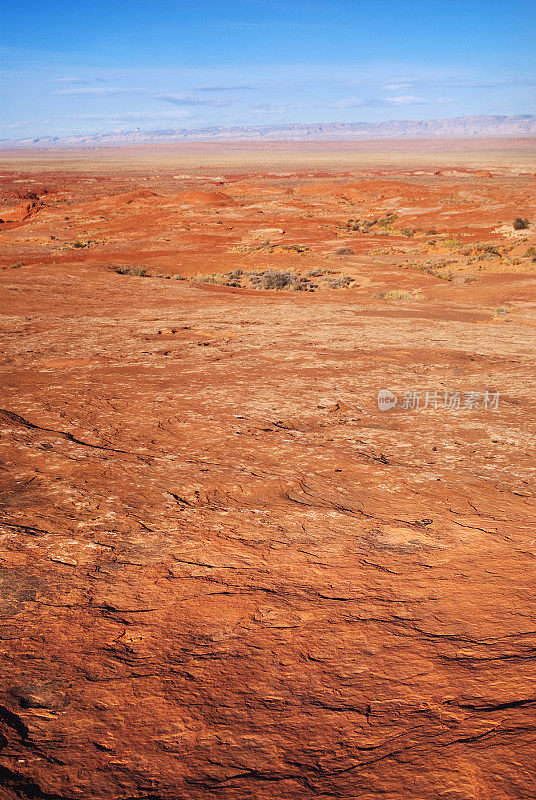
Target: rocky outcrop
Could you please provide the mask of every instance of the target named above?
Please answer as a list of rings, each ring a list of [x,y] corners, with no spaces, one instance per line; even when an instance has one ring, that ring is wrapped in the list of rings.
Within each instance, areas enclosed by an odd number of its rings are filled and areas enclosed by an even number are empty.
[[[374,800],[526,800],[536,795],[534,756],[536,690],[534,568],[534,400],[530,383],[536,343],[532,262],[520,254],[517,265],[491,255],[472,282],[448,281],[415,266],[425,242],[386,231],[381,257],[369,233],[339,229],[347,208],[336,193],[313,205],[288,207],[269,198],[261,210],[264,233],[280,224],[290,242],[309,237],[304,251],[271,254],[224,251],[213,230],[222,228],[204,207],[166,218],[151,211],[165,193],[133,195],[144,203],[108,203],[115,188],[64,176],[62,202],[2,235],[5,248],[24,264],[0,271],[2,353],[0,393],[0,796],[6,800],[299,800],[334,798]],[[357,278],[353,289],[294,292],[254,290],[176,279],[177,261],[194,271],[201,261],[225,268],[297,264],[316,272],[340,233],[362,249],[343,266]],[[498,407],[403,404],[404,392],[500,392]],[[254,206],[223,206],[227,238],[259,233],[259,197]],[[491,215],[532,201],[521,178],[489,187]],[[422,200],[427,225],[443,226],[470,202],[448,189],[446,209]],[[389,412],[378,409],[377,391],[389,387],[401,400]],[[402,283],[414,291],[392,299],[376,290]],[[84,233],[98,242],[90,248],[64,249]],[[189,236],[200,240],[201,256],[179,237],[187,221]],[[148,269],[116,272],[118,262]],[[422,213],[404,202],[400,213]],[[135,220],[120,228],[118,213]],[[297,191],[291,201],[307,203]]]

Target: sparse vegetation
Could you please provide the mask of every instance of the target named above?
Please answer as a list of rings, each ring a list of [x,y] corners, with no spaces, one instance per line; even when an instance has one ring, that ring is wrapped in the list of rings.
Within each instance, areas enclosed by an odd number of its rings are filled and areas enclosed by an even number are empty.
[[[502,255],[496,244],[490,243],[478,243],[474,245],[473,251],[478,254],[495,256],[500,257]]]
[[[297,253],[303,253],[309,250],[308,246],[297,244],[273,244],[268,240],[261,243],[248,245],[242,244],[232,248],[232,252],[249,253],[264,253],[269,254],[290,252]]]
[[[121,267],[114,270],[119,274],[123,275],[127,275],[141,277],[151,277],[145,268],[129,267]]]
[[[326,283],[327,288],[336,289],[341,289],[348,288],[352,282],[354,284],[354,280],[352,277],[347,275],[342,276],[334,279],[326,278],[323,279]]]
[[[281,290],[286,289],[299,290],[306,287],[307,279],[301,279],[297,274],[286,271],[281,271],[270,269],[257,276],[253,276],[252,280],[266,290]]]
[[[356,219],[349,219],[346,224],[346,229],[355,232],[368,233],[372,228],[376,226],[382,229],[378,234],[384,235],[390,232],[394,234],[399,232],[395,230],[391,231],[388,230],[393,223],[399,218],[395,213],[389,213],[380,218],[374,217],[362,220]]]
[[[514,220],[513,224],[513,228],[516,230],[523,230],[529,228],[530,224],[529,220],[525,218],[519,217],[518,217]]]
[[[271,269],[259,271],[244,271],[239,268],[228,273],[222,274],[198,274],[194,280],[201,283],[211,283],[230,287],[282,291],[313,291],[321,287],[310,278],[318,278],[325,285],[321,288],[338,289],[346,289],[356,282],[351,276],[345,275],[333,278],[337,271],[329,269],[324,270],[320,269],[310,270],[305,276],[296,271]]]
[[[424,299],[424,296],[422,294],[410,292],[411,291],[397,289],[384,292],[377,293],[372,296],[375,298],[390,300],[405,300]]]
[[[343,256],[346,255],[353,255],[356,253],[355,252],[352,248],[348,247],[340,247],[335,251],[335,255]]]
[[[381,226],[389,226],[393,224],[398,218],[397,214],[392,213],[388,213],[383,217],[377,220],[377,224]]]
[[[423,263],[416,261],[409,262],[404,268],[412,267],[442,280],[452,281],[454,277],[451,271],[444,268],[457,262],[447,259],[439,259],[434,261],[427,261]]]
[[[85,240],[77,240],[71,244],[67,244],[64,246],[68,249],[79,249],[88,248],[92,246],[95,242],[90,239]]]

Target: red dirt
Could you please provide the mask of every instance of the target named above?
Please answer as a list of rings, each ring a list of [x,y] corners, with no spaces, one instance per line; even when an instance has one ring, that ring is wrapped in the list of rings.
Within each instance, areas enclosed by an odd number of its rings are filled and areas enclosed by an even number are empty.
[[[31,201],[27,202],[22,202],[14,208],[3,212],[5,217],[5,222],[21,222],[25,221],[38,213],[38,212],[42,206],[39,201]]]
[[[189,205],[199,206],[216,207],[220,206],[233,205],[234,201],[226,194],[220,192],[200,191],[188,191],[177,194],[176,197],[177,202]]]
[[[0,798],[53,800],[308,800],[338,797],[359,800],[525,800],[536,796],[534,761],[536,682],[534,486],[536,302],[536,186],[526,171],[475,155],[475,168],[452,164],[453,176],[432,174],[444,164],[354,167],[320,160],[316,168],[301,163],[298,151],[292,173],[257,165],[225,168],[216,161],[140,169],[124,154],[113,170],[44,159],[45,172],[2,162],[2,219],[31,190],[40,213],[0,225],[2,374],[0,412],[1,563]],[[311,291],[271,291],[190,278],[239,268],[246,272],[296,269]],[[479,393],[478,408],[402,408],[404,391]],[[394,411],[380,411],[375,398],[379,389],[392,389],[400,399]],[[391,213],[393,224],[354,230],[352,224]],[[529,230],[514,233],[511,221],[520,215],[532,221]],[[501,395],[496,411],[483,405],[484,393]],[[353,278],[349,288],[330,288],[343,274]]]

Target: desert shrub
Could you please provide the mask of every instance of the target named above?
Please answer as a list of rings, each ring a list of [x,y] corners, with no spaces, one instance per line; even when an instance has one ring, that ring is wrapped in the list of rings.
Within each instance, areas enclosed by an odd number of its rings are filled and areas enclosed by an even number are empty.
[[[502,253],[498,250],[497,246],[492,243],[477,243],[474,248],[475,252],[483,254],[486,254],[500,257]]]
[[[509,309],[504,306],[499,306],[494,309],[494,314],[497,315],[507,314]]]
[[[530,224],[529,220],[525,218],[518,217],[513,221],[513,226],[515,230],[523,230],[528,228]]]
[[[297,244],[286,244],[277,246],[283,251],[291,251],[299,253],[303,253],[309,250],[308,246]]]
[[[377,224],[381,226],[388,226],[392,224],[397,220],[398,216],[393,213],[388,213],[383,217],[377,220]]]
[[[228,278],[232,281],[239,281],[240,279],[244,274],[243,270],[241,269],[236,269],[228,273]]]
[[[259,283],[262,288],[268,290],[272,289],[276,290],[289,289],[298,289],[301,285],[299,276],[296,275],[288,271],[281,271],[270,269],[260,274],[259,279]]]
[[[350,276],[345,275],[338,278],[330,279],[327,284],[328,288],[335,289],[340,289],[347,288],[350,284],[354,282],[354,279]]]
[[[414,294],[410,292],[405,290],[398,290],[391,290],[386,292],[382,292],[374,294],[373,297],[382,299],[393,300],[404,300],[419,299],[423,299],[423,295],[419,294]]]
[[[355,252],[352,248],[348,247],[341,247],[336,250],[335,251],[335,255],[353,255],[356,253]]]
[[[271,254],[281,252],[295,252],[301,254],[308,251],[310,247],[299,244],[281,244],[271,243],[270,240],[265,240],[267,241],[257,244],[253,244],[249,245],[245,244],[238,245],[230,250],[233,252],[248,253],[262,253]]]
[[[235,286],[240,284],[236,282],[230,281],[228,275],[224,274],[219,274],[217,273],[207,274],[200,273],[195,276],[194,281],[202,283],[208,283],[222,285],[226,285]]]
[[[149,275],[145,268],[130,267],[122,267],[115,270],[118,274],[124,275],[128,275],[142,277],[148,277]]]
[[[400,230],[401,234],[407,237],[411,237],[415,235],[416,231],[415,229],[405,227]]]

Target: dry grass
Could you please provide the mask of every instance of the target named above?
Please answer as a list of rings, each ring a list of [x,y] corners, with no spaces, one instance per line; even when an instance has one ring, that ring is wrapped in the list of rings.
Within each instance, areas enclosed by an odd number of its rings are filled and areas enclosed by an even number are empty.
[[[139,277],[151,277],[145,268],[131,267],[122,267],[115,270],[118,274],[127,275]]]
[[[199,274],[193,280],[202,283],[210,283],[238,288],[244,288],[279,291],[314,291],[319,288],[338,289],[346,289],[356,282],[351,276],[346,275],[335,277],[337,271],[319,269],[307,271],[306,275],[301,275],[299,271],[281,270],[272,269],[253,271],[244,271],[240,268],[227,273]],[[320,287],[319,283],[314,282],[311,278],[318,278],[323,285]]]
[[[384,292],[377,293],[372,296],[375,298],[390,300],[419,300],[424,299],[424,295],[417,293],[412,292],[405,290],[396,289]]]

